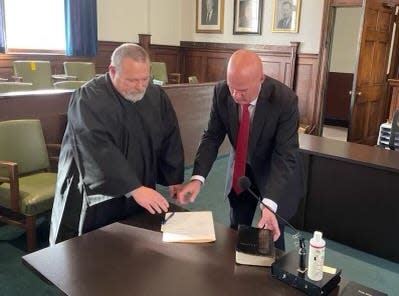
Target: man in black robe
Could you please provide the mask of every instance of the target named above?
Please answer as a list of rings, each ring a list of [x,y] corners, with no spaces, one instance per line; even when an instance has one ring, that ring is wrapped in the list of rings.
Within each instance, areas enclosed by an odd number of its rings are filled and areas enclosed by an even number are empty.
[[[62,144],[58,167],[58,176],[50,229],[50,245],[106,225],[126,217],[138,211],[146,209],[152,214],[166,212],[169,206],[168,201],[154,189],[156,183],[168,186],[170,195],[175,195],[184,179],[184,156],[179,128],[175,112],[168,97],[163,89],[150,83],[150,59],[145,50],[136,44],[124,44],[113,51],[109,72],[90,81],[72,94],[68,111],[68,122]]]

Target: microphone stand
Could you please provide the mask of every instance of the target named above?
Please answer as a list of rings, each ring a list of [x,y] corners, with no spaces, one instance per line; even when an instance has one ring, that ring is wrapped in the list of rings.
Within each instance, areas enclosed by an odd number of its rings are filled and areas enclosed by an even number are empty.
[[[248,177],[242,176],[240,179],[240,186],[242,190],[247,190],[252,196],[252,197],[256,198],[258,202],[260,202],[263,206],[276,215],[276,217],[282,221],[296,233],[292,236],[295,241],[295,245],[298,247],[299,261],[298,271],[303,274],[307,271],[306,262],[306,248],[305,241],[303,237],[299,231],[291,224],[285,219],[275,212],[267,205],[263,201],[260,196],[256,194],[250,189],[251,183]]]

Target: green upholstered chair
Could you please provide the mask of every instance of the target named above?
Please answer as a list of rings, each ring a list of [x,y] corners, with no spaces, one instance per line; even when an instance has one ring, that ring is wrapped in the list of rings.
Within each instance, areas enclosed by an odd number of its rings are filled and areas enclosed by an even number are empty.
[[[163,62],[151,62],[151,67],[150,74],[152,79],[154,80],[163,82],[163,84],[167,84],[168,82],[168,78],[166,64]]]
[[[0,93],[12,92],[19,91],[28,91],[33,89],[33,87],[32,83],[16,82],[0,82]]]
[[[166,63],[162,62],[151,62],[151,67],[150,74],[152,79],[155,84],[159,84],[161,85],[171,83],[175,84],[179,84],[180,83],[181,75],[180,73],[168,73]]]
[[[76,77],[75,81],[76,80],[81,81],[86,81],[90,80],[96,76],[96,73],[95,64],[91,62],[80,62],[77,61],[73,62],[65,62],[63,63],[64,67],[64,71],[67,76],[70,77]]]
[[[16,225],[26,230],[27,240],[27,251],[34,251],[36,247],[36,216],[40,214],[49,213],[52,208],[55,189],[56,178],[56,174],[48,171],[50,165],[46,146],[41,126],[40,121],[35,119],[27,120],[13,120],[0,122],[0,222]]]
[[[55,89],[67,89],[72,90],[76,89],[80,87],[88,81],[86,81],[68,80],[66,81],[62,81],[56,82],[53,84]]]
[[[25,61],[19,60],[13,62],[14,76],[18,81],[28,83],[32,83],[32,87],[34,90],[41,89],[52,89],[53,87],[52,79],[51,74],[51,66],[49,61],[43,61],[27,60]]]

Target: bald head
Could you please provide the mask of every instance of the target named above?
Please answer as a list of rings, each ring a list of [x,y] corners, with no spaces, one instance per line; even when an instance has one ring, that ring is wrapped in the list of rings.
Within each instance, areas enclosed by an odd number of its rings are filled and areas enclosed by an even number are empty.
[[[261,60],[257,54],[248,50],[239,50],[234,52],[229,61],[227,69],[227,82],[233,99],[239,104],[247,104],[254,100],[258,96],[260,88],[264,78]]]

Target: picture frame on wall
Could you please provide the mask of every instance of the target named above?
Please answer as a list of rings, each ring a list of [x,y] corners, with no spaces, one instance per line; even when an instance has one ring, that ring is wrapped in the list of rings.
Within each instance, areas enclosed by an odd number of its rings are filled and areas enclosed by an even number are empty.
[[[224,0],[196,0],[196,33],[223,33],[224,13]]]
[[[301,4],[301,0],[273,0],[273,15],[272,28],[272,32],[288,32],[297,33],[299,29],[300,11]]]
[[[234,0],[234,15],[233,34],[261,34],[262,19],[263,9],[263,0]]]

